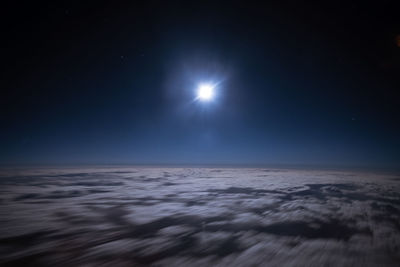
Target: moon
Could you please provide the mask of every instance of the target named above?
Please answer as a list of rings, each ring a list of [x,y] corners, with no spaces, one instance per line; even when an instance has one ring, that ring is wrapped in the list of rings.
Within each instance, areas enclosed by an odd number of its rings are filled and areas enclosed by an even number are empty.
[[[215,94],[215,86],[214,86],[210,84],[200,84],[197,89],[197,99],[201,100],[202,101],[210,101],[214,98]]]

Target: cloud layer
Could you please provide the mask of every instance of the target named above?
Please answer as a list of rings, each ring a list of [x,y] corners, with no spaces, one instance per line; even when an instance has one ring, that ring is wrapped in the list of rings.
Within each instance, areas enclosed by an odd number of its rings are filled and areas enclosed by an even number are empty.
[[[400,259],[400,179],[396,175],[348,172],[263,169],[115,168],[45,169],[3,171],[0,178],[1,197],[0,202],[0,263],[13,266],[30,263],[44,266],[51,265],[113,265],[202,266],[206,265],[231,266],[267,265],[274,266],[327,266],[332,265],[396,266]]]

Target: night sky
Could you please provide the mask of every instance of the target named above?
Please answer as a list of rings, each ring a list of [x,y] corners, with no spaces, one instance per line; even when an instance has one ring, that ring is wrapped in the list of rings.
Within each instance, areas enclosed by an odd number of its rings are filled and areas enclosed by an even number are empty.
[[[0,164],[129,164],[258,166],[263,165],[297,165],[396,168],[400,166],[400,5],[393,1],[320,1],[306,4],[301,1],[272,1],[263,4],[249,1],[142,1],[114,1],[33,2],[2,5],[2,91],[0,97]],[[215,83],[215,98],[208,102],[196,101],[196,87],[202,83]]]

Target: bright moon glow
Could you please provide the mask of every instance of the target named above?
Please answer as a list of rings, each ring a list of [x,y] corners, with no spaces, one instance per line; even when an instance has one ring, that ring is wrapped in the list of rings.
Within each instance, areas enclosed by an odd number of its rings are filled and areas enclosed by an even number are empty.
[[[211,100],[214,96],[214,86],[213,86],[209,84],[202,84],[198,87],[197,94],[198,99],[202,100],[203,101],[207,101]]]

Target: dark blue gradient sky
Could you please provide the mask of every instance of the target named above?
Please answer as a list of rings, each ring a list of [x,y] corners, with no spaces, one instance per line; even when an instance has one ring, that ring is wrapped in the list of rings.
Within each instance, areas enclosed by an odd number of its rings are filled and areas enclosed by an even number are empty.
[[[13,6],[7,6],[3,24],[6,28],[4,88],[1,99],[0,164],[209,164],[246,165],[299,164],[333,166],[398,167],[400,163],[400,114],[399,107],[400,48],[396,43],[400,27],[395,1],[370,4],[366,1],[349,3],[333,1],[316,4],[306,4],[293,1],[271,4],[252,4],[240,1],[192,2],[194,3],[150,1],[145,4],[131,3],[47,3]],[[218,82],[217,97],[212,103],[193,102],[196,85],[205,81]]]

